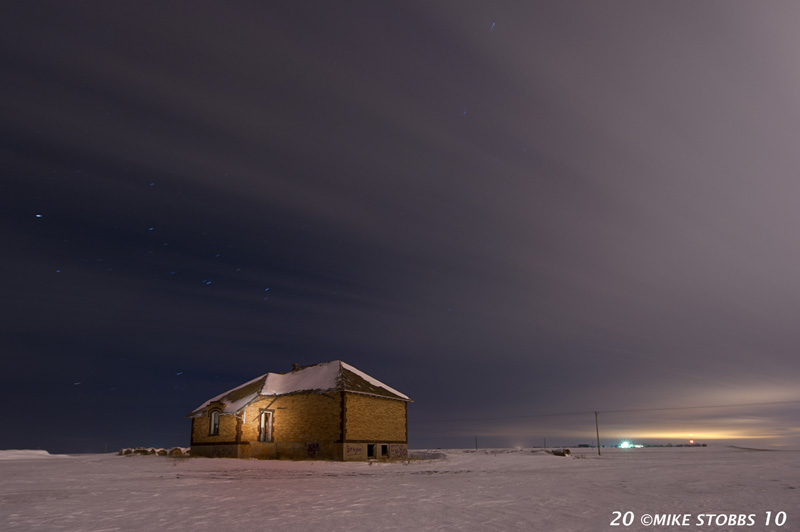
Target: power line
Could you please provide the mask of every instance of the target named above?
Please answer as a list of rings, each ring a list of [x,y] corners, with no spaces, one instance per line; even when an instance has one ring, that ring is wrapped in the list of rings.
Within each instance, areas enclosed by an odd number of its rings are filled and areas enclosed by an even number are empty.
[[[480,418],[473,417],[469,418],[458,418],[427,420],[415,420],[416,423],[436,423],[470,421],[487,421],[517,419],[526,419],[544,417],[552,417],[569,416],[602,413],[646,412],[655,411],[708,409],[719,408],[732,408],[752,406],[762,406],[786,404],[799,404],[800,400],[792,400],[788,401],[746,403],[732,404],[677,407],[639,408],[634,409],[592,410],[571,412],[553,413],[546,413],[511,416],[500,416]]]

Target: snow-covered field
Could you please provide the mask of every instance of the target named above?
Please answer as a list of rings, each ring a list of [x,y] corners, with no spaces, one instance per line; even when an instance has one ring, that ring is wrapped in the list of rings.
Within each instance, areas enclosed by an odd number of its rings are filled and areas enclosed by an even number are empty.
[[[537,450],[443,451],[444,458],[386,464],[270,461],[106,455],[50,456],[34,451],[0,451],[0,499],[0,531],[162,531],[348,531],[489,530],[562,531],[665,530],[721,531],[746,530],[800,530],[800,451],[754,451],[726,447],[688,448],[607,449],[600,458],[593,449],[573,450],[573,457],[557,457]],[[689,514],[689,526],[640,524],[644,514],[681,514]],[[735,514],[741,523],[730,524],[728,516],[708,518],[707,514]],[[786,512],[783,526],[774,525],[784,517],[777,512]],[[773,524],[766,525],[767,511]]]

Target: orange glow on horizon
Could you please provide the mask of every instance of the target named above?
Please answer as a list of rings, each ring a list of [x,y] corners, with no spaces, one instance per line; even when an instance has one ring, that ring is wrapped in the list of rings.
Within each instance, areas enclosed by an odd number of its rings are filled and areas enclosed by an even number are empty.
[[[686,441],[686,432],[682,430],[612,430],[606,432],[607,437],[614,438],[623,438],[652,439]],[[754,433],[745,431],[729,430],[720,429],[703,432],[692,433],[689,440],[692,444],[696,441],[732,439],[761,439],[776,438],[775,434]],[[601,438],[604,437],[601,430]]]

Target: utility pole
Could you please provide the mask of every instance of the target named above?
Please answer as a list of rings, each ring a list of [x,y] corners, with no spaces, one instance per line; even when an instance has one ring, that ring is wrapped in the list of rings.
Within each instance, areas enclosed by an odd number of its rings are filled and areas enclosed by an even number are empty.
[[[601,455],[600,446],[599,431],[598,416],[598,411],[594,411],[595,416],[596,426],[597,446],[598,456],[600,456]]]
[[[475,435],[475,449],[477,452],[478,448],[478,437],[479,436]]]
[[[544,446],[545,450],[547,448],[546,437],[544,439]]]

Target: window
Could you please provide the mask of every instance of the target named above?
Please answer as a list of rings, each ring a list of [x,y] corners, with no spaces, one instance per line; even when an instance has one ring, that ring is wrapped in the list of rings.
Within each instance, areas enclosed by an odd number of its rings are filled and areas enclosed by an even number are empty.
[[[210,436],[214,436],[219,435],[219,411],[213,411],[210,413],[209,434]]]
[[[388,444],[381,444],[381,457],[389,457],[389,448]]]
[[[368,459],[372,458],[376,458],[376,444],[367,444],[367,457]]]
[[[262,411],[259,420],[259,429],[258,442],[273,442],[273,412],[269,411]]]

